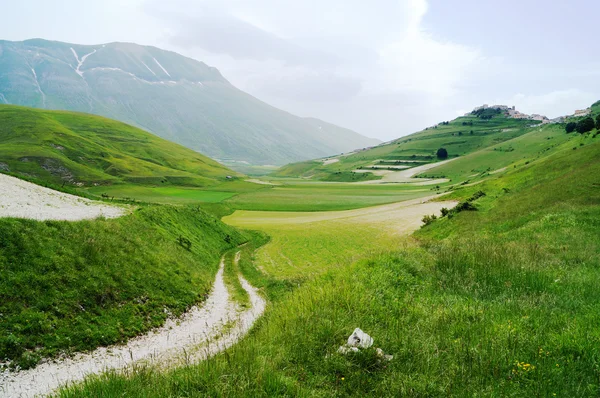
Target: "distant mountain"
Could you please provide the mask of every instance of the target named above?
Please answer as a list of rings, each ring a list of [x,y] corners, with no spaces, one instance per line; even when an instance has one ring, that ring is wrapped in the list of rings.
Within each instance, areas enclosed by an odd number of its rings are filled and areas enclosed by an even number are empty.
[[[93,115],[63,111],[49,111],[9,105],[0,105],[0,171],[9,172],[43,181],[57,184],[66,183],[83,186],[123,183],[150,185],[177,185],[201,187],[217,185],[238,174],[211,159],[192,150],[157,137],[147,132],[123,123]]]
[[[377,140],[367,138],[357,133],[314,119],[301,118],[275,108],[234,87],[215,68],[178,54],[152,47],[123,43],[87,46],[35,39],[22,42],[0,41],[0,103],[14,104],[47,109],[60,109],[93,113],[129,123],[222,161],[243,162],[259,165],[272,164],[277,165],[344,152],[377,144]]]

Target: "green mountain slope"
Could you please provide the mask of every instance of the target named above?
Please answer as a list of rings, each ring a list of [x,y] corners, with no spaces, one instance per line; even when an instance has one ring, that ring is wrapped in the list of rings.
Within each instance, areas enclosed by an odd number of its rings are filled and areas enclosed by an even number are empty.
[[[172,52],[133,44],[121,43],[87,46],[35,39],[22,42],[0,41],[0,103],[6,103],[51,109],[60,109],[94,113],[131,124],[225,162],[247,162],[257,165],[280,165],[295,161],[325,156],[377,144],[377,140],[369,139],[354,132],[313,119],[304,119],[277,109],[235,88],[214,68]]]
[[[0,104],[0,170],[53,183],[67,183],[83,186],[111,184],[125,182],[147,184],[170,184],[196,186],[210,186],[225,180],[227,176],[236,174],[222,165],[192,150],[167,141],[137,128],[98,116],[61,111],[48,111]]]
[[[367,170],[373,168],[413,167],[438,161],[436,153],[439,148],[446,148],[450,158],[461,156],[513,139],[528,132],[528,126],[538,123],[530,120],[513,119],[500,114],[490,119],[482,119],[472,115],[458,118],[449,122],[445,122],[424,130],[379,146],[336,156],[287,165],[276,171],[273,175],[279,177],[310,177],[317,179],[333,181],[343,179],[353,181],[359,173],[351,174],[355,170],[360,169]],[[360,173],[361,179],[365,179],[364,173]]]

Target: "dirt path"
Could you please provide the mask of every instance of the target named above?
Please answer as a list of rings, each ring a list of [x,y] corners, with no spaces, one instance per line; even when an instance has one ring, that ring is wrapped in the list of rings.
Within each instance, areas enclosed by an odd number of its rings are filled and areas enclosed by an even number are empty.
[[[135,364],[145,364],[165,368],[193,363],[207,358],[233,345],[247,333],[266,308],[266,302],[261,296],[256,288],[240,275],[240,282],[250,297],[251,308],[242,312],[239,306],[231,300],[223,278],[225,264],[223,258],[211,292],[203,307],[193,307],[182,319],[168,320],[164,326],[145,335],[132,339],[126,345],[99,348],[91,353],[77,355],[73,358],[55,362],[44,363],[32,369],[15,373],[0,373],[0,396],[7,398],[24,398],[48,395],[60,386],[81,381],[87,376],[109,370],[123,370]]]
[[[58,220],[75,221],[100,217],[114,218],[127,214],[127,208],[114,206],[49,189],[5,174],[0,174],[0,217],[9,217],[33,219],[41,221],[46,220]]]

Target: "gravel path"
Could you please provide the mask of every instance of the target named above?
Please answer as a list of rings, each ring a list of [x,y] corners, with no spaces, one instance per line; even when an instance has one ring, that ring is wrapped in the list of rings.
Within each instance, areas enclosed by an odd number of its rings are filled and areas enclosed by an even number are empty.
[[[249,295],[252,307],[242,312],[237,304],[231,301],[223,278],[224,264],[223,258],[211,293],[202,308],[194,307],[180,320],[168,320],[164,326],[143,336],[130,340],[126,345],[95,349],[92,353],[80,354],[73,358],[60,361],[41,364],[35,368],[15,373],[0,373],[0,396],[7,398],[46,396],[61,386],[83,380],[87,376],[114,369],[122,370],[136,364],[145,364],[165,368],[193,363],[207,358],[233,345],[247,333],[266,308],[266,302],[260,295],[257,289],[250,285],[243,277],[239,276],[242,285]]]
[[[41,221],[46,220],[59,220],[74,221],[86,219],[93,219],[98,217],[115,218],[123,215],[127,212],[126,208],[113,206],[53,190],[4,174],[0,174],[0,217],[28,218]]]

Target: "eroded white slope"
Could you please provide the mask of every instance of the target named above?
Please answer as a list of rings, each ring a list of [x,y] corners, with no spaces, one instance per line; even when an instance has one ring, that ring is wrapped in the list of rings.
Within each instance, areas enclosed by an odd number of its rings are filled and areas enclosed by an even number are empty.
[[[74,221],[86,219],[93,219],[98,217],[115,218],[127,213],[127,208],[108,205],[102,202],[98,202],[46,188],[8,175],[0,174],[0,217],[28,218],[41,221],[46,220],[59,220]]]

